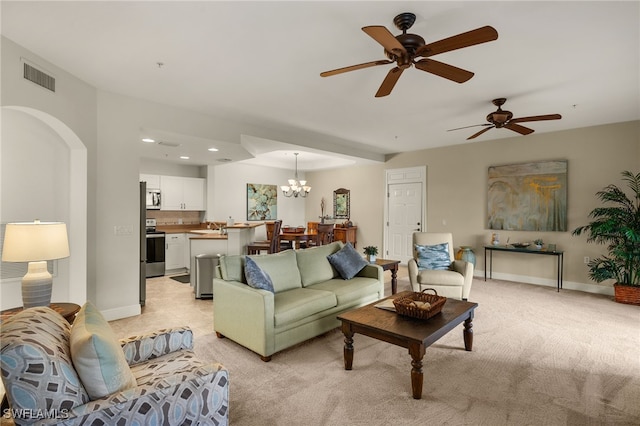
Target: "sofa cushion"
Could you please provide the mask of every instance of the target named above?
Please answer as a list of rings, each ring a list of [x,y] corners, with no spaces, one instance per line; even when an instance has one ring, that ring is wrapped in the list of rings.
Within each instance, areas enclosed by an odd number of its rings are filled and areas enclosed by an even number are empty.
[[[432,270],[426,269],[418,271],[417,282],[420,284],[424,283],[426,287],[430,284],[434,285],[451,286],[464,286],[464,276],[458,272],[447,270]]]
[[[451,262],[448,243],[441,243],[443,244],[429,245],[423,245],[415,244],[415,248],[417,256],[418,269],[443,270],[449,269]]]
[[[97,308],[92,303],[87,302],[78,313],[71,329],[70,345],[73,364],[79,376],[89,395],[93,399],[97,399],[119,391],[131,388],[136,386],[136,381],[131,371],[119,342],[108,323]]]
[[[266,290],[274,293],[274,289],[272,281],[269,275],[259,267],[251,257],[247,257],[245,260],[245,275],[247,280],[247,284],[252,287],[258,289]]]
[[[0,368],[9,403],[13,410],[36,410],[44,408],[54,410],[68,410],[89,403],[89,397],[73,366],[69,347],[70,325],[60,314],[48,307],[38,307],[27,309],[2,322],[2,346],[0,360]]]
[[[350,280],[344,280],[340,278],[333,279],[320,283],[314,285],[306,288],[329,291],[336,295],[338,305],[347,305],[364,299],[368,296],[377,295],[380,287],[380,283],[378,279],[363,277],[355,277]]]
[[[227,281],[231,281],[246,282],[244,275],[244,255],[224,255],[219,258],[219,263],[221,274],[222,279]]]
[[[250,256],[261,269],[269,275],[273,283],[275,293],[292,289],[302,287],[300,275],[297,264],[295,251],[291,250],[287,250],[274,254],[270,254]]]
[[[296,251],[297,262],[301,277],[302,285],[306,287],[310,285],[332,279],[338,276],[337,272],[326,257],[337,252],[342,248],[343,244],[340,240],[326,245],[314,247]]]
[[[351,243],[347,243],[342,249],[335,253],[328,256],[327,257],[332,266],[335,268],[343,279],[348,280],[352,278],[368,264],[364,259],[353,247]]]
[[[274,325],[277,327],[303,319],[322,311],[329,309],[337,305],[337,300],[334,293],[327,291],[304,288],[297,288],[286,291],[276,292],[274,299]]]

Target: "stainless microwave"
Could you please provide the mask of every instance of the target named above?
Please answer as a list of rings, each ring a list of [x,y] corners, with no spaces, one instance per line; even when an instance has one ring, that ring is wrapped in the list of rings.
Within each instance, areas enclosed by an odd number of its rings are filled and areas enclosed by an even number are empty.
[[[157,210],[161,208],[161,193],[159,189],[147,189],[146,196],[146,209],[155,209]]]

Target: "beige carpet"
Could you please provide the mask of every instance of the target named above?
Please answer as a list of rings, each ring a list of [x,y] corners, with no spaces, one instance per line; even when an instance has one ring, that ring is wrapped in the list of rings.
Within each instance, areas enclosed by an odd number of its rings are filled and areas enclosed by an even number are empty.
[[[211,301],[194,301],[191,293],[185,297],[185,286],[165,278],[149,294],[170,294],[172,308],[186,304],[177,314],[163,315],[151,299],[142,317],[112,322],[116,333],[123,336],[134,330],[185,321],[195,327],[197,353],[202,358],[223,363],[230,370],[230,420],[235,425],[590,425],[640,425],[640,308],[613,303],[609,297],[566,290],[557,293],[554,288],[508,282],[475,280],[470,299],[479,304],[474,321],[474,352],[464,352],[461,325],[428,349],[424,361],[425,381],[422,400],[411,399],[410,360],[407,350],[360,335],[355,336],[354,370],[346,372],[343,367],[343,338],[338,329],[275,355],[270,363],[263,363],[258,356],[229,340],[216,338],[202,314],[209,311]],[[398,289],[408,289],[408,281],[401,280]]]

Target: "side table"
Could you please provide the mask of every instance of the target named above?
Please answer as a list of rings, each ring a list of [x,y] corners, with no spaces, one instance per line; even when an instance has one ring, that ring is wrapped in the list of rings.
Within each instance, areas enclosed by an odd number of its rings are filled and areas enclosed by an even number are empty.
[[[397,290],[397,276],[398,266],[401,262],[399,260],[395,260],[383,259],[377,258],[375,263],[383,268],[383,270],[391,270],[391,286],[392,294],[396,294]]]
[[[78,313],[81,307],[79,305],[72,303],[51,303],[50,308],[62,315],[71,325],[75,319],[76,314]],[[0,323],[10,318],[20,312],[25,308],[22,307],[18,307],[9,309],[0,312]]]

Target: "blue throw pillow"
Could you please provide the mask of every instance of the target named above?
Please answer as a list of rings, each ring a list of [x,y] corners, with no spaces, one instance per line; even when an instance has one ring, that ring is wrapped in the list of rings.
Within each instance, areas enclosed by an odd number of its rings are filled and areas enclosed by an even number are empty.
[[[270,276],[257,265],[254,260],[247,256],[245,259],[245,274],[248,285],[254,288],[266,290],[275,293],[273,284]]]
[[[327,256],[327,258],[331,264],[338,272],[343,279],[348,280],[352,278],[360,272],[368,263],[353,247],[351,243],[347,243],[342,249],[335,253]]]
[[[418,257],[417,262],[419,269],[444,270],[449,269],[451,262],[448,243],[441,243],[443,244],[431,245],[415,245],[415,249]]]

